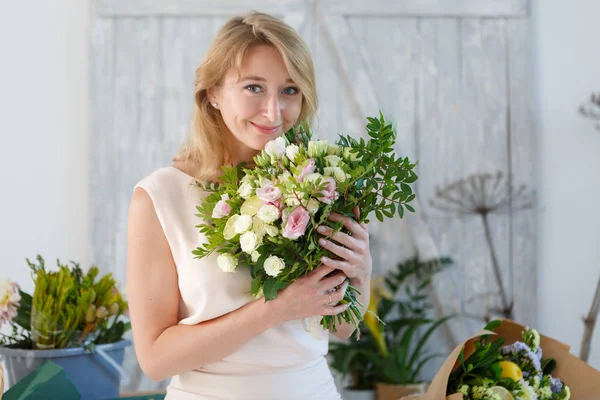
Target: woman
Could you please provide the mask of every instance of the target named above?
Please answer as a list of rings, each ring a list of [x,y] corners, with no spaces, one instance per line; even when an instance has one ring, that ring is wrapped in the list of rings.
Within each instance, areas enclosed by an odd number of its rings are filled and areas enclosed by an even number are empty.
[[[232,18],[219,32],[196,74],[195,119],[191,134],[171,166],[159,169],[136,185],[130,206],[128,242],[127,285],[135,348],[140,365],[147,375],[157,381],[173,377],[167,391],[167,400],[208,399],[340,399],[325,358],[329,332],[318,327],[318,335],[307,333],[301,321],[311,316],[336,315],[346,308],[339,303],[347,286],[328,294],[346,278],[363,293],[359,298],[364,305],[368,304],[371,260],[366,226],[346,217],[333,214],[330,219],[344,222],[352,235],[338,233],[322,245],[341,257],[340,261],[323,259],[323,264],[285,289],[272,301],[256,300],[248,294],[251,278],[249,270],[241,267],[231,275],[218,269],[214,256],[196,260],[190,252],[204,240],[197,228],[196,205],[203,194],[193,181],[218,180],[222,165],[251,161],[267,142],[281,135],[296,123],[311,121],[317,105],[313,64],[307,46],[295,31],[278,19],[264,14],[252,13],[244,17]],[[334,335],[349,338],[354,326],[344,323]],[[327,277],[335,269],[339,273]],[[327,227],[320,233],[329,234]]]

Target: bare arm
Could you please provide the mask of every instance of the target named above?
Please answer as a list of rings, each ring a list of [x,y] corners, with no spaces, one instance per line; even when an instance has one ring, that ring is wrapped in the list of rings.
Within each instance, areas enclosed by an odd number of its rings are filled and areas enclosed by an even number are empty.
[[[322,279],[334,269],[324,266],[313,271],[309,276],[301,278],[281,292],[276,299],[265,303],[263,299],[254,301],[226,315],[192,326],[178,325],[179,292],[176,269],[169,246],[148,194],[143,189],[136,189],[132,198],[129,216],[127,271],[127,287],[131,320],[136,352],[142,370],[153,380],[160,381],[170,377],[217,361],[231,354],[265,330],[289,320],[315,315],[336,315],[344,310],[345,306],[327,307],[328,297],[324,292],[340,284],[340,277]],[[331,294],[336,301],[342,300],[338,294]]]

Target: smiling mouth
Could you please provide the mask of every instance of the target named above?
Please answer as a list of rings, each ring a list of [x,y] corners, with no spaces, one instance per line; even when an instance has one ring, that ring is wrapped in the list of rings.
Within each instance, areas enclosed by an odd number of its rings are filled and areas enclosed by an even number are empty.
[[[250,122],[255,128],[257,130],[261,133],[266,134],[271,134],[275,133],[280,129],[282,125],[281,124],[276,126],[265,126]]]

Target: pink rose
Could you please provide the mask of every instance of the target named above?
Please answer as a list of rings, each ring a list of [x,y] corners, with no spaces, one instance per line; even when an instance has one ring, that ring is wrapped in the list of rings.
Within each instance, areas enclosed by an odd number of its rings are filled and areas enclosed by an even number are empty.
[[[279,188],[275,187],[271,181],[265,180],[260,188],[256,189],[256,193],[262,203],[274,204],[274,203],[282,198],[282,194]]]
[[[299,181],[297,182],[302,182],[306,176],[312,173],[316,170],[316,167],[315,160],[311,158],[307,160],[304,164],[302,169],[297,179]]]
[[[212,213],[212,218],[223,218],[228,216],[231,211],[231,206],[225,200],[229,200],[229,196],[226,194],[224,194],[220,197],[222,198],[215,206]]]
[[[326,183],[326,188],[320,192],[322,196],[317,199],[326,204],[330,203],[338,198],[338,194],[336,191],[336,183],[333,177],[326,176],[322,178],[321,184]]]
[[[301,207],[297,207],[292,211],[286,219],[285,224],[282,231],[282,236],[290,239],[295,240],[304,234],[308,223],[310,220],[310,214],[305,208]]]

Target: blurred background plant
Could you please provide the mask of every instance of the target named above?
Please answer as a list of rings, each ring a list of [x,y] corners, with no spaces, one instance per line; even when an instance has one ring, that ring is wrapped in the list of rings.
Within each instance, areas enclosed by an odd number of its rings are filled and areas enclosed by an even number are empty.
[[[331,342],[329,352],[332,368],[349,379],[349,390],[372,390],[380,383],[399,385],[413,384],[421,381],[420,373],[424,365],[436,355],[430,354],[426,344],[437,328],[451,317],[447,316],[437,319],[431,316],[433,307],[429,302],[427,293],[432,277],[452,263],[450,259],[444,258],[422,261],[415,257],[398,264],[396,269],[384,276],[372,278],[371,299],[361,329],[360,339],[347,342]]]
[[[33,296],[22,291],[16,283],[5,283],[1,289],[3,296],[0,300],[0,308],[8,311],[2,314],[2,322],[12,325],[12,333],[0,337],[0,345],[11,348],[28,349],[56,349],[118,342],[130,328],[129,322],[125,321],[128,306],[118,289],[112,274],[99,277],[99,268],[93,265],[85,274],[79,263],[62,264],[57,260],[57,271],[47,271],[44,260],[39,254],[34,262],[26,260],[30,268],[34,285]]]

